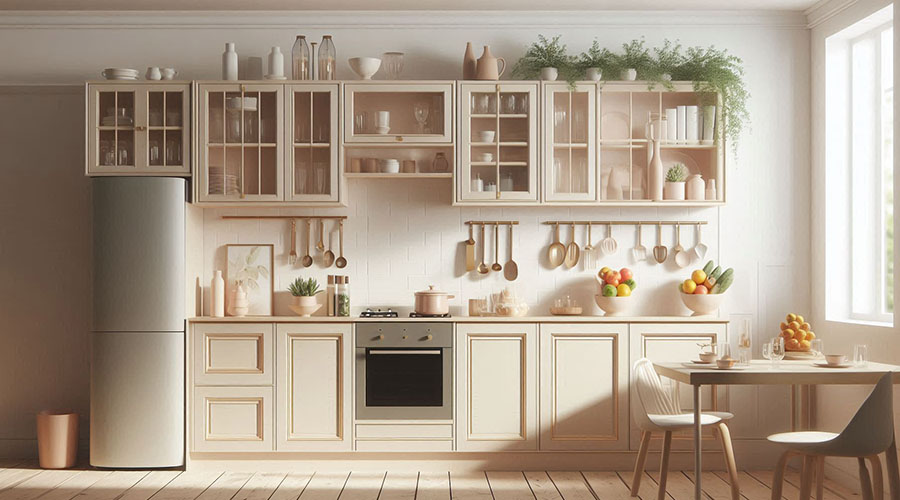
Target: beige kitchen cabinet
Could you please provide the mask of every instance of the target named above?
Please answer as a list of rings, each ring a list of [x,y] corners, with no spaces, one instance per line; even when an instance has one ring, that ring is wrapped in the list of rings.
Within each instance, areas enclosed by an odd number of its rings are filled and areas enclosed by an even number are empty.
[[[630,367],[639,359],[646,357],[652,361],[665,362],[683,362],[695,359],[700,351],[699,344],[720,343],[727,343],[727,323],[721,322],[709,323],[630,323]],[[702,411],[728,411],[727,398],[728,387],[712,386],[703,386],[701,392]],[[668,386],[675,396],[683,412],[693,412],[693,390],[691,386],[662,378],[663,383]],[[673,449],[690,449],[693,445],[691,431],[676,433],[673,439]],[[632,421],[630,445],[633,450],[638,449],[640,441],[640,429]],[[718,449],[719,445],[712,436],[711,430],[707,429],[704,433],[704,447]],[[654,441],[653,447],[658,444]]]
[[[193,356],[194,384],[199,385],[269,385],[273,384],[274,368],[273,360],[274,344],[273,325],[268,323],[204,323],[193,325]]]
[[[450,81],[406,82],[357,81],[344,84],[344,142],[349,143],[390,144],[405,143],[453,143],[453,101],[454,83]]]
[[[572,89],[567,82],[542,82],[542,124],[543,166],[542,171],[543,201],[548,202],[597,202],[597,189],[596,118],[598,85],[593,83],[579,83]]]
[[[509,82],[469,83],[459,84],[459,143],[460,158],[455,181],[456,191],[455,204],[530,204],[539,202],[539,135],[538,130],[539,84],[535,82]]]
[[[457,327],[456,349],[456,415],[458,451],[510,451],[537,450],[537,377],[538,373],[537,346],[537,324],[507,324],[503,323],[477,324],[459,323]]]
[[[298,83],[286,85],[285,104],[285,119],[286,167],[285,172],[286,202],[336,203],[341,201],[343,176],[341,171],[339,150],[340,116],[339,112],[340,86],[335,83]]]
[[[351,324],[293,323],[289,324],[278,324],[276,330],[277,343],[276,416],[276,448],[280,451],[348,451],[352,449],[351,430],[351,363],[352,347],[351,336],[352,328]]]
[[[273,430],[273,387],[196,387],[193,392],[193,452],[231,452],[274,451]]]
[[[283,131],[284,83],[198,83],[196,89],[196,99],[198,103],[197,124],[197,138],[198,160],[195,167],[196,200],[200,202],[253,203],[284,201],[284,135]]]
[[[540,331],[540,450],[627,450],[629,440],[628,357],[628,325],[624,323],[574,323],[541,323]]]
[[[90,176],[114,175],[167,176],[189,176],[191,172],[190,156],[191,118],[191,87],[189,83],[178,82],[130,83],[102,81],[86,83],[86,150],[85,173]]]

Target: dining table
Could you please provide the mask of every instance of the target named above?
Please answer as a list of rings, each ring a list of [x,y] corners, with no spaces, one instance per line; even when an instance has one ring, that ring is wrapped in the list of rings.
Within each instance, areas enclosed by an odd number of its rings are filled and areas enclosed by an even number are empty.
[[[695,363],[654,362],[655,371],[660,375],[691,386],[693,390],[694,482],[695,500],[702,500],[701,404],[701,388],[705,385],[786,385],[812,386],[821,385],[874,385],[886,372],[891,372],[894,385],[900,383],[900,366],[873,362],[835,367],[825,366],[817,360],[784,360],[775,362],[766,360],[751,360],[748,364],[738,365],[729,369],[719,369],[713,365],[705,366]],[[900,475],[895,440],[886,452],[887,470],[892,500],[900,500]]]

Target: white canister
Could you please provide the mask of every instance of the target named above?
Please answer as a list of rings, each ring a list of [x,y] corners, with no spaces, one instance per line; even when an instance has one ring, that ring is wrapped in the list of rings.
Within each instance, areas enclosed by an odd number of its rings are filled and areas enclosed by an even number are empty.
[[[665,138],[667,142],[675,142],[677,139],[677,108],[670,108],[665,110],[666,122],[666,136]]]
[[[705,200],[705,184],[701,174],[694,174],[689,177],[686,182],[686,196],[688,200]]]
[[[162,80],[162,75],[159,67],[148,67],[145,75],[147,80]]]
[[[676,136],[676,141],[681,143],[685,142],[685,134],[686,106],[676,106],[677,119],[676,121],[677,125]]]
[[[471,192],[484,192],[484,183],[480,176],[476,176],[476,178],[471,180]]]
[[[273,46],[268,56],[268,66],[269,72],[267,77],[273,79],[280,79],[284,78],[284,59],[279,46]]]
[[[224,317],[225,313],[225,284],[221,270],[216,270],[211,286],[210,315],[214,317]]]
[[[514,183],[513,178],[511,173],[505,173],[501,175],[500,184],[500,190],[506,192],[510,192],[514,190]]]
[[[712,144],[714,141],[714,136],[716,117],[716,106],[710,106],[703,106],[702,111],[702,126],[701,143],[706,144]]]
[[[698,132],[699,128],[698,117],[699,119],[699,110],[698,106],[685,106],[685,141],[689,143],[697,143],[699,140]]]
[[[717,201],[717,194],[716,183],[715,179],[711,179],[707,181],[706,193],[705,191],[707,201]]]
[[[222,80],[234,81],[238,80],[238,56],[235,50],[235,43],[230,42],[226,44],[226,49],[222,57]]]

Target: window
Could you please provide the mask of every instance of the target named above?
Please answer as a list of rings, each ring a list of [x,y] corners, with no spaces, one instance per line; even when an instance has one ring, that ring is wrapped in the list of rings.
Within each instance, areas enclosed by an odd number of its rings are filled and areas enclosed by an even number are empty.
[[[888,6],[826,39],[826,161],[826,264],[827,268],[826,315],[828,320],[879,323],[892,323],[894,306],[893,251],[893,44],[892,6]]]

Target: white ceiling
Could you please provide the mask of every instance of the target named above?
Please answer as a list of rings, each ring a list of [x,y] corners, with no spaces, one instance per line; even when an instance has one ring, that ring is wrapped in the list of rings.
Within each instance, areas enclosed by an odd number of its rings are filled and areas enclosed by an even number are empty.
[[[630,11],[673,10],[743,10],[802,11],[815,4],[817,0],[586,0],[439,0],[206,0],[77,0],[0,0],[0,10],[119,11],[166,11],[170,10],[225,11],[251,11],[354,10],[369,11],[402,10],[411,11],[432,10],[561,11],[626,10]]]

